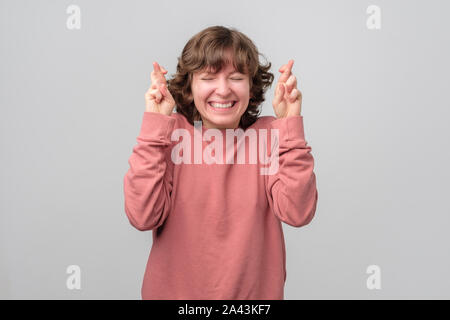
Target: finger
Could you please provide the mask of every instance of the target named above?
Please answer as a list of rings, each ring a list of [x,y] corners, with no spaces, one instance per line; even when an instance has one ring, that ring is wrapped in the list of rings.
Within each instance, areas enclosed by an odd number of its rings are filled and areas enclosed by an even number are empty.
[[[295,88],[297,85],[297,80],[295,76],[291,74],[287,81],[286,82],[287,92],[290,93],[294,87]]]
[[[166,88],[165,84],[162,84],[159,88],[159,90],[163,96],[166,96]]]
[[[164,76],[156,73],[154,69],[151,73],[151,87],[153,88],[161,84],[165,84],[166,82],[166,80]]]
[[[288,64],[284,67],[282,75],[280,77],[279,81],[282,82],[286,82],[290,75],[291,75],[291,71],[292,67],[294,61],[292,60],[293,59],[289,60]]]
[[[299,90],[297,89],[293,89],[290,95],[289,94],[289,99],[291,102],[295,102],[297,100],[301,98],[301,94]]]
[[[155,72],[155,71],[154,69],[151,73],[151,80],[152,86],[150,87],[154,88],[153,87],[158,85],[159,81],[159,80]]]
[[[284,71],[281,75],[279,79],[279,82],[286,83],[286,82],[290,75],[289,69],[285,68],[287,69],[284,69]]]
[[[164,76],[165,72],[166,74],[167,72],[168,71],[163,68],[156,62],[153,63],[154,67],[154,70],[155,74],[154,74],[156,78],[158,83],[162,83],[161,84],[166,82],[166,80]],[[165,70],[163,72],[162,68],[163,69]]]
[[[282,100],[284,95],[285,89],[284,84],[282,83],[278,83],[275,93],[275,94],[273,102],[274,105],[278,105]]]
[[[292,91],[289,95],[289,99],[291,102],[295,101],[295,99],[297,95],[296,90],[292,90]]]
[[[155,61],[153,64],[153,69],[152,74],[154,79],[157,80],[159,78],[160,70],[159,66]]]
[[[163,75],[168,72],[165,68],[161,66],[156,62],[154,62],[154,68],[157,74],[159,74]]]
[[[293,63],[294,65],[294,60],[292,59],[290,60],[289,60],[287,68],[289,69],[289,73],[290,72],[292,71]]]
[[[160,102],[163,97],[160,91],[158,90],[156,93],[157,101]]]
[[[152,100],[156,100],[156,98],[154,94],[148,93],[146,96],[147,99]]]
[[[294,62],[295,61],[291,59],[288,63],[283,65],[279,70],[279,72],[282,72],[283,73],[288,66],[290,70],[291,68],[292,70],[292,66]]]
[[[161,69],[158,63],[156,62],[157,61],[153,62],[154,69],[156,73],[160,73],[161,71]]]
[[[150,96],[155,100],[158,102],[161,100],[162,96],[161,91],[160,93],[159,89],[152,89],[150,92]]]

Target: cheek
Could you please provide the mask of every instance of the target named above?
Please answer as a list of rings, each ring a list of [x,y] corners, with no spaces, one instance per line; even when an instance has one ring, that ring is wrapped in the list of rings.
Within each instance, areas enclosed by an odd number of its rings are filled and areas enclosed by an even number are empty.
[[[234,83],[230,84],[230,87],[233,92],[241,97],[246,97],[244,96],[249,95],[250,88],[248,83],[243,83]]]
[[[243,98],[248,99],[250,95],[250,87],[247,85],[243,85],[245,86],[241,86],[235,91],[238,92],[239,96]]]
[[[212,87],[206,85],[196,86],[196,95],[199,99],[203,99],[202,100],[207,98],[212,94],[214,90],[213,91]]]

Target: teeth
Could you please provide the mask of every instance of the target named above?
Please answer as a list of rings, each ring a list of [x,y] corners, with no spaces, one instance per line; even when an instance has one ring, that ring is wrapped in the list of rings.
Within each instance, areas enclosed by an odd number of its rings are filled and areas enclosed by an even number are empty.
[[[233,103],[224,104],[214,103],[210,103],[210,105],[214,106],[212,107],[221,108],[231,108],[229,107],[233,106],[234,103],[232,102]]]

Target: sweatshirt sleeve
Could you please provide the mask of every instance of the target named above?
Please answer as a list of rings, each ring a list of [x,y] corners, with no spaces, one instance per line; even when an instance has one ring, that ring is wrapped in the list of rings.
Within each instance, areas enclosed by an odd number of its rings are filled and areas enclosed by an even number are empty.
[[[125,212],[131,224],[140,231],[151,230],[158,227],[163,224],[170,211],[171,207],[172,175],[165,156],[166,148],[171,144],[170,136],[176,121],[173,117],[153,112],[144,112],[141,128],[136,144],[129,159],[129,169],[125,175],[124,180]]]
[[[314,160],[311,154],[311,147],[307,145],[304,135],[303,116],[292,116],[273,120],[270,124],[270,129],[279,129],[278,147],[279,163],[278,169],[273,175],[266,175],[266,194],[273,212],[281,221],[295,227],[300,227],[309,223],[314,218],[318,197],[315,173],[313,172],[314,166]]]

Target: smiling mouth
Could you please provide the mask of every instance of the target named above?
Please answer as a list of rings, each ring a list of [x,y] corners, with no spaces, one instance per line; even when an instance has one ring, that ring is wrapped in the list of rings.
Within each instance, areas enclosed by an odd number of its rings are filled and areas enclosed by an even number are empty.
[[[228,107],[223,107],[213,106],[211,102],[208,102],[208,105],[215,109],[229,109],[233,108],[236,105],[237,101],[233,101],[232,105]]]

